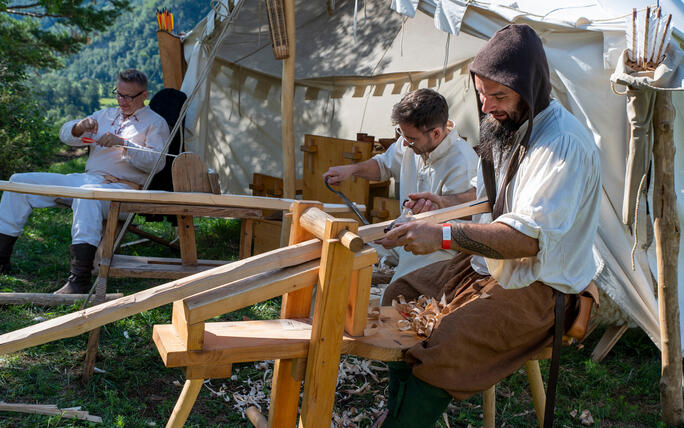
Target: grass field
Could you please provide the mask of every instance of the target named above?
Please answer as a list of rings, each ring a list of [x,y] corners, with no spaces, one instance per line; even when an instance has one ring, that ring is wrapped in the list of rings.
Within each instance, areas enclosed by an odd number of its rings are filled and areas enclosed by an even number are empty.
[[[61,408],[78,407],[103,418],[103,425],[69,419],[0,411],[0,427],[66,427],[79,426],[132,427],[164,426],[179,395],[184,379],[180,370],[165,368],[151,339],[152,325],[171,322],[171,306],[167,305],[107,325],[102,331],[97,364],[98,371],[86,386],[79,382],[87,335],[57,341],[0,357],[0,400],[11,403],[56,404]],[[589,357],[602,332],[599,328],[582,345],[566,348],[562,356],[556,415],[557,427],[582,427],[578,414],[585,410],[591,412],[595,427],[661,427],[659,398],[660,354],[644,333],[635,329],[627,332],[603,362],[594,364]],[[0,276],[0,292],[52,292],[61,286],[68,273],[71,214],[68,210],[42,209],[34,213],[17,243],[13,260],[14,274]],[[242,412],[251,404],[258,405],[266,415],[273,362],[237,364],[230,379],[209,380],[203,387],[186,425],[190,427],[251,427]],[[387,371],[382,362],[343,358],[338,383],[335,413],[336,426],[368,427],[384,405]],[[521,368],[497,387],[497,427],[535,427],[536,420],[524,372]],[[236,257],[240,229],[238,220],[196,219],[199,258],[231,260]],[[79,305],[54,307],[0,305],[0,334],[81,309]],[[452,403],[440,427],[482,426],[481,398],[479,394],[466,401]],[[279,311],[279,298],[219,317],[224,320],[277,318]],[[110,279],[108,291],[130,294],[164,282],[159,280]],[[171,249],[155,244],[141,244],[121,250],[128,254],[178,257]],[[82,171],[85,158],[81,157],[52,165],[52,172]],[[144,229],[172,239],[175,232],[169,223],[145,223],[138,218]],[[541,361],[542,372],[545,379],[549,362]]]

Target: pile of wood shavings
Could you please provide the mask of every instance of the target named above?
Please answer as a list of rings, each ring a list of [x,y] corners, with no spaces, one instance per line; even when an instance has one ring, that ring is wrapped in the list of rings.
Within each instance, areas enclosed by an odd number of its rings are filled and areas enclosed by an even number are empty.
[[[427,297],[422,295],[415,301],[406,302],[404,295],[397,295],[398,300],[392,299],[392,306],[401,314],[404,319],[397,321],[397,327],[402,331],[412,329],[421,337],[429,337],[434,329],[439,325],[443,316],[449,313],[451,309],[447,304],[444,294],[439,302],[435,298]]]
[[[387,368],[384,363],[351,356],[342,356],[339,366],[335,399],[336,406],[332,417],[331,428],[356,428],[363,425],[363,421],[370,426],[380,415],[386,406],[386,399],[384,395],[384,388],[388,381]],[[228,403],[245,418],[246,409],[253,405],[261,414],[267,414],[270,404],[270,391],[273,374],[273,360],[234,365],[234,374],[217,385],[217,379],[204,381],[204,387],[210,391],[211,395]],[[300,391],[300,398],[303,393],[303,387]],[[179,381],[177,387],[183,386]]]

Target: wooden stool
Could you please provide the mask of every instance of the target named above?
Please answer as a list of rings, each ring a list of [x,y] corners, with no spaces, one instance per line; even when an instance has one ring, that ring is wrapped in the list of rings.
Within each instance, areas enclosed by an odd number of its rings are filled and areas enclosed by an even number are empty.
[[[525,363],[525,369],[527,373],[528,380],[538,422],[540,427],[543,427],[546,402],[546,393],[540,370],[539,360],[550,359],[552,352],[552,347],[550,346],[545,348],[537,355]],[[495,396],[496,384],[483,392],[483,428],[494,428],[496,416],[496,398]],[[565,336],[564,338],[564,344],[566,343]],[[570,343],[569,337],[568,344]]]
[[[577,295],[577,313],[573,322],[562,337],[562,345],[566,346],[584,339],[587,334],[594,304],[598,305],[598,289],[592,280],[585,289]],[[551,359],[553,347],[549,346],[525,363],[527,373],[538,422],[540,427],[543,427],[546,408],[546,395],[538,361],[542,359]],[[483,392],[483,428],[495,428],[495,384]]]

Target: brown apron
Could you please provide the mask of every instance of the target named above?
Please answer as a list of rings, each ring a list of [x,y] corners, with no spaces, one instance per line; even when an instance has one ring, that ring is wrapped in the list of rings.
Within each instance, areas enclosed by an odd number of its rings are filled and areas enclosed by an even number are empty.
[[[401,293],[408,300],[416,299],[421,294],[439,299],[444,295],[453,308],[452,312],[445,316],[429,338],[406,351],[405,360],[413,366],[413,374],[423,381],[446,390],[456,399],[466,399],[476,393],[483,391],[511,374],[552,342],[554,323],[555,296],[552,288],[538,281],[521,289],[504,289],[490,276],[484,276],[475,272],[470,265],[470,255],[458,254],[451,260],[435,263],[410,273],[396,280],[388,287],[383,298],[383,305],[388,305]],[[568,295],[565,300],[566,320],[575,320],[576,295]]]

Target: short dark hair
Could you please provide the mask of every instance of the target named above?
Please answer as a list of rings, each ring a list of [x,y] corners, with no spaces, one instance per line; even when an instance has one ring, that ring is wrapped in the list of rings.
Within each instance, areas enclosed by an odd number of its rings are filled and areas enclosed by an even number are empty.
[[[126,69],[118,73],[118,80],[125,82],[131,82],[136,83],[147,90],[148,82],[146,75],[142,72],[138,70],[134,69]]]
[[[444,97],[434,90],[423,88],[411,92],[404,96],[401,101],[393,106],[391,117],[393,125],[407,123],[422,131],[438,127],[444,127],[448,120],[448,105]]]

